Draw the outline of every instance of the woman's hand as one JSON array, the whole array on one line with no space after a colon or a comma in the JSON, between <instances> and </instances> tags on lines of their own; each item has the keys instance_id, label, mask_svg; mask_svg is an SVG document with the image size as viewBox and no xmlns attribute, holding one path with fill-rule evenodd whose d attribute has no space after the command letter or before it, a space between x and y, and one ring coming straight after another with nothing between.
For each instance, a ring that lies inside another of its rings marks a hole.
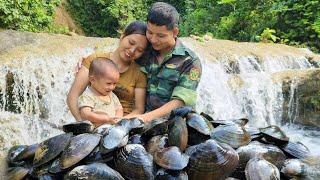
<instances>
[{"instance_id":1,"label":"woman's hand","mask_svg":"<svg viewBox=\"0 0 320 180\"><path fill-rule=\"evenodd\" d=\"M82 66L82 62L87 58L83 57L77 62L77 63L74 69L74 74L76 75L78 73Z\"/></svg>"}]
</instances>

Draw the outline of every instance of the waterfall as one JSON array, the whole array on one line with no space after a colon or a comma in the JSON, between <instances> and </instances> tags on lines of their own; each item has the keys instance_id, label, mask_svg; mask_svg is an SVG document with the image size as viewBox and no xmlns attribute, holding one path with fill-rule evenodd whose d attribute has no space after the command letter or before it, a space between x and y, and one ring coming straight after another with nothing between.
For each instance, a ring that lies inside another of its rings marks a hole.
<instances>
[{"instance_id":1,"label":"waterfall","mask_svg":"<svg viewBox=\"0 0 320 180\"><path fill-rule=\"evenodd\" d=\"M42 140L57 134L62 133L60 129L62 125L70 122L75 121L68 109L65 101L69 89L74 79L74 74L73 70L78 60L94 52L95 48L78 48L66 51L62 54L51 56L39 56L35 53L22 59L15 59L10 62L11 65L0 65L0 73L6 75L0 78L0 132L0 141L5 142L0 148L1 153L10 147L17 144L31 144ZM293 69L309 69L313 67L305 57L295 58L291 56L275 56L271 54L262 59L252 55L247 56L239 55L232 58L227 56L218 60L211 60L206 57L190 44L185 44L195 51L199 56L201 60L203 69L202 76L198 89L198 98L196 109L199 112L204 112L211 115L215 119L232 119L246 117L250 120L250 124L259 127L264 127L271 124L275 124L283 127L293 137L298 139L302 137L309 143L314 145L320 143L311 138L320 135L313 131L300 131L311 133L310 138L303 134L296 136L292 132L298 129L294 126L285 126L282 121L284 112L283 104L285 100L283 93L282 83L274 81L274 77L275 73ZM291 88L289 114L290 121L293 122L297 114L297 106L296 87L294 81ZM104 48L107 52L115 48L115 45ZM14 81L13 86L9 86L11 81Z\"/></svg>"},{"instance_id":2,"label":"waterfall","mask_svg":"<svg viewBox=\"0 0 320 180\"><path fill-rule=\"evenodd\" d=\"M258 127L264 127L273 124L280 125L282 120L282 107L283 103L282 90L282 84L274 82L272 78L273 73L290 69L303 69L312 68L312 65L305 59L299 59L295 60L291 59L278 59L269 57L262 63L258 61L256 57L236 57L236 67L230 67L228 61L225 60L212 62L200 56L202 61L203 73L199 86L198 91L200 95L197 104L197 110L205 112L212 115L216 119L229 119L246 117L250 119L251 124ZM290 117L294 120L293 113L294 109L290 109ZM293 99L294 95L293 91L290 97ZM232 72L237 72L230 74L230 68ZM290 104L294 105L294 101Z\"/></svg>"}]
</instances>

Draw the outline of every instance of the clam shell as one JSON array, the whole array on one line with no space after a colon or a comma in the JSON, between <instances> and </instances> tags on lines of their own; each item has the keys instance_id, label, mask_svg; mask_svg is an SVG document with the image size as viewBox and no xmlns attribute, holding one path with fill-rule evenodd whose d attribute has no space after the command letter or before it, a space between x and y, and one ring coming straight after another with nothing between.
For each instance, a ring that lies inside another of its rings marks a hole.
<instances>
[{"instance_id":1,"label":"clam shell","mask_svg":"<svg viewBox=\"0 0 320 180\"><path fill-rule=\"evenodd\" d=\"M216 140L222 143L226 143L227 144L234 148L238 148L238 147L246 145L251 141L251 137L249 133L245 131L243 127L235 124L231 124L229 125L221 125L215 128L211 133L211 138Z\"/></svg>"},{"instance_id":2,"label":"clam shell","mask_svg":"<svg viewBox=\"0 0 320 180\"><path fill-rule=\"evenodd\" d=\"M60 160L61 169L65 169L70 167L74 165L80 161L93 151L94 148L98 145L100 140L100 136L95 134L90 134L84 133L86 134L81 134L72 138L69 145L67 147L63 152L61 155Z\"/></svg>"},{"instance_id":3,"label":"clam shell","mask_svg":"<svg viewBox=\"0 0 320 180\"><path fill-rule=\"evenodd\" d=\"M300 142L294 142L290 141L286 144L279 147L288 155L288 156L296 158L303 159L308 157L311 156L309 149L303 144Z\"/></svg>"},{"instance_id":4,"label":"clam shell","mask_svg":"<svg viewBox=\"0 0 320 180\"><path fill-rule=\"evenodd\" d=\"M277 167L264 159L259 157L258 157L251 159L247 164L245 170L246 179L249 180L280 180L280 173Z\"/></svg>"},{"instance_id":5,"label":"clam shell","mask_svg":"<svg viewBox=\"0 0 320 180\"><path fill-rule=\"evenodd\" d=\"M289 139L286 135L278 126L277 126L274 125L263 128L259 128L260 132L262 133L265 138L267 142L278 145L282 145L288 143Z\"/></svg>"},{"instance_id":6,"label":"clam shell","mask_svg":"<svg viewBox=\"0 0 320 180\"><path fill-rule=\"evenodd\" d=\"M16 158L17 161L22 161L23 159L23 161L27 160L32 159L34 158L35 154L36 151L39 146L39 144L34 144L29 146L19 154Z\"/></svg>"},{"instance_id":7,"label":"clam shell","mask_svg":"<svg viewBox=\"0 0 320 180\"><path fill-rule=\"evenodd\" d=\"M187 172L190 179L199 179L203 180L210 179L223 179L229 176L234 170L238 164L239 157L235 150L232 149L229 145L225 144L221 144L211 139L205 142L198 145L192 151L189 160L188 170Z\"/></svg>"},{"instance_id":8,"label":"clam shell","mask_svg":"<svg viewBox=\"0 0 320 180\"><path fill-rule=\"evenodd\" d=\"M153 136L166 134L168 130L168 120L163 118L159 118L154 120L153 120L149 123L144 126L141 134L143 138L144 137L153 137Z\"/></svg>"},{"instance_id":9,"label":"clam shell","mask_svg":"<svg viewBox=\"0 0 320 180\"><path fill-rule=\"evenodd\" d=\"M7 178L10 180L20 180L25 179L29 171L29 169L22 167L11 167L13 168L8 168Z\"/></svg>"},{"instance_id":10,"label":"clam shell","mask_svg":"<svg viewBox=\"0 0 320 180\"><path fill-rule=\"evenodd\" d=\"M300 177L304 175L306 173L304 172L307 166L308 165L298 159L286 159L281 169L281 173L285 174L283 175L289 178Z\"/></svg>"},{"instance_id":11,"label":"clam shell","mask_svg":"<svg viewBox=\"0 0 320 180\"><path fill-rule=\"evenodd\" d=\"M175 170L181 170L187 166L188 165L189 157L181 152L179 148L175 146L171 146L171 147L166 148L156 151L154 155L154 161L160 166L166 169Z\"/></svg>"},{"instance_id":12,"label":"clam shell","mask_svg":"<svg viewBox=\"0 0 320 180\"><path fill-rule=\"evenodd\" d=\"M63 126L63 131L67 133L73 133L73 135L77 135L85 133L89 133L93 132L94 128L94 125L89 121L78 121L80 122L75 122L64 125Z\"/></svg>"},{"instance_id":13,"label":"clam shell","mask_svg":"<svg viewBox=\"0 0 320 180\"><path fill-rule=\"evenodd\" d=\"M125 127L121 126L114 126L109 129L108 133L107 133L103 136L101 146L103 153L107 153L115 149L115 148L123 146L123 144L126 144L128 140L128 131Z\"/></svg>"},{"instance_id":14,"label":"clam shell","mask_svg":"<svg viewBox=\"0 0 320 180\"><path fill-rule=\"evenodd\" d=\"M26 149L27 149L28 146L26 145L16 145L18 146L14 146L9 149L7 157L7 161L9 166L21 166L25 164L25 162L18 161L19 158L18 158L21 153L22 155L22 152Z\"/></svg>"},{"instance_id":15,"label":"clam shell","mask_svg":"<svg viewBox=\"0 0 320 180\"><path fill-rule=\"evenodd\" d=\"M187 120L187 125L193 128L199 132L205 135L210 135L210 134L213 129L213 127L211 123L200 115L195 113L189 113L186 118Z\"/></svg>"},{"instance_id":16,"label":"clam shell","mask_svg":"<svg viewBox=\"0 0 320 180\"><path fill-rule=\"evenodd\" d=\"M93 164L78 166L76 167L67 174L65 178L67 180L77 180L81 179L96 180L108 179L113 180L124 180L124 178L116 171L111 168L105 164L101 163L93 163Z\"/></svg>"},{"instance_id":17,"label":"clam shell","mask_svg":"<svg viewBox=\"0 0 320 180\"><path fill-rule=\"evenodd\" d=\"M188 176L186 172L182 171L176 171L161 169L159 169L156 174L156 178L154 179L161 180L188 180Z\"/></svg>"},{"instance_id":18,"label":"clam shell","mask_svg":"<svg viewBox=\"0 0 320 180\"><path fill-rule=\"evenodd\" d=\"M140 179L146 179L146 180L155 178L154 177L154 170L153 159L151 155L147 153L143 146L139 144L129 144L120 149L120 150L115 161L115 165L117 170L127 179L133 179L131 180Z\"/></svg>"},{"instance_id":19,"label":"clam shell","mask_svg":"<svg viewBox=\"0 0 320 180\"><path fill-rule=\"evenodd\" d=\"M65 149L69 143L72 136L71 132L67 134L61 134L48 139L40 143L35 153L33 164L34 167L37 167L50 161L57 157L61 152L65 150Z\"/></svg>"},{"instance_id":20,"label":"clam shell","mask_svg":"<svg viewBox=\"0 0 320 180\"><path fill-rule=\"evenodd\" d=\"M155 152L160 150L166 147L168 147L168 138L167 136L157 135L159 136L155 136L150 139L147 145L147 152L153 156L154 156Z\"/></svg>"},{"instance_id":21,"label":"clam shell","mask_svg":"<svg viewBox=\"0 0 320 180\"><path fill-rule=\"evenodd\" d=\"M247 162L251 159L257 157L262 157L266 160L280 168L285 160L286 158L285 154L283 153L281 149L276 146L268 144L263 144L258 142L254 142L244 146L240 147L235 151L238 153L239 157L239 166L245 167Z\"/></svg>"},{"instance_id":22,"label":"clam shell","mask_svg":"<svg viewBox=\"0 0 320 180\"><path fill-rule=\"evenodd\" d=\"M177 116L172 119L173 121L173 123L169 125L168 140L169 147L170 146L175 146L179 147L181 151L184 151L187 146L188 140L188 132L185 120L182 117L178 116Z\"/></svg>"},{"instance_id":23,"label":"clam shell","mask_svg":"<svg viewBox=\"0 0 320 180\"><path fill-rule=\"evenodd\" d=\"M177 108L173 110L172 110L169 116L169 120L173 119L174 117L179 116L183 118L187 116L188 113L194 112L192 108L193 107L188 106L185 106Z\"/></svg>"}]
</instances>

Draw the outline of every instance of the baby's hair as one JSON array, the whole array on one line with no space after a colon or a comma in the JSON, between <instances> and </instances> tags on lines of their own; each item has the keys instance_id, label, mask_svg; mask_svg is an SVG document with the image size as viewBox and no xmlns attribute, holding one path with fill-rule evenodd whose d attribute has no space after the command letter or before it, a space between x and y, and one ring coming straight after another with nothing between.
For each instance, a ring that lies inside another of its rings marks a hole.
<instances>
[{"instance_id":1,"label":"baby's hair","mask_svg":"<svg viewBox=\"0 0 320 180\"><path fill-rule=\"evenodd\" d=\"M111 60L107 58L101 57L97 57L99 58L94 59L91 64L89 70L89 76L101 77L102 76L107 72L110 71L115 71L119 73L119 70L116 64Z\"/></svg>"}]
</instances>

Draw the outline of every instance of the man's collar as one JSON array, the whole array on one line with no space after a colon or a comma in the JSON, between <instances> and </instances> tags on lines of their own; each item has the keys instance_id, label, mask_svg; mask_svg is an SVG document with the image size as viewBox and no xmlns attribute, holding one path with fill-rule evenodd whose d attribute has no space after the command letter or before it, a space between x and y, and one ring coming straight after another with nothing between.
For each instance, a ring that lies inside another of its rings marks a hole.
<instances>
[{"instance_id":1,"label":"man's collar","mask_svg":"<svg viewBox=\"0 0 320 180\"><path fill-rule=\"evenodd\" d=\"M186 50L184 46L179 39L176 39L176 43L174 48L173 49L172 53L170 54L175 55L179 55L183 56L186 55Z\"/></svg>"}]
</instances>

